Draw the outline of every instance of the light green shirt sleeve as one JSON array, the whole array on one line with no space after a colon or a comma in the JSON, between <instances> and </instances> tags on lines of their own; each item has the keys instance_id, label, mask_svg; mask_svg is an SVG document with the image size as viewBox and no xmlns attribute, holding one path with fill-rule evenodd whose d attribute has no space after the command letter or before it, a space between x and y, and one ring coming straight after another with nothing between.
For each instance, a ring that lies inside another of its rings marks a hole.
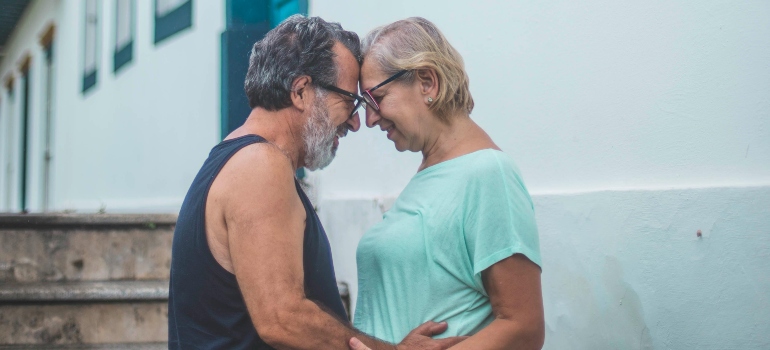
<instances>
[{"instance_id":1,"label":"light green shirt sleeve","mask_svg":"<svg viewBox=\"0 0 770 350\"><path fill-rule=\"evenodd\" d=\"M522 254L541 267L538 236L533 203L513 162L502 153L490 153L494 158L484 163L469 182L465 210L463 227L465 241L472 267L475 288L486 295L481 278L481 272L498 262L515 254Z\"/></svg>"}]
</instances>

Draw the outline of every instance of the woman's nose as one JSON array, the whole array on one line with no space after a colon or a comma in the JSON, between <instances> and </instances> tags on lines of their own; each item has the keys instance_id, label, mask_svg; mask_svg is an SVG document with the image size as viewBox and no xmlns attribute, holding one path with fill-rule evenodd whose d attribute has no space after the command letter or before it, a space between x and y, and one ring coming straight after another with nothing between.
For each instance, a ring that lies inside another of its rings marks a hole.
<instances>
[{"instance_id":1,"label":"woman's nose","mask_svg":"<svg viewBox=\"0 0 770 350\"><path fill-rule=\"evenodd\" d=\"M378 111L376 111L372 108L368 106L367 105L366 112L366 123L367 127L372 128L381 120L381 118Z\"/></svg>"}]
</instances>

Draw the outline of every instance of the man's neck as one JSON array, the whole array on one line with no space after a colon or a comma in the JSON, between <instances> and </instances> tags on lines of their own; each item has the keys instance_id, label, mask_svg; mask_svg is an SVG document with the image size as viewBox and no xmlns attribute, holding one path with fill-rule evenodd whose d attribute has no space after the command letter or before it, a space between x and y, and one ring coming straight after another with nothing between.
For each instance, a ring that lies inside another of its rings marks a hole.
<instances>
[{"instance_id":1,"label":"man's neck","mask_svg":"<svg viewBox=\"0 0 770 350\"><path fill-rule=\"evenodd\" d=\"M277 111L268 111L262 108L254 108L243 125L235 130L225 138L230 139L250 134L255 134L261 136L271 144L279 149L290 161L295 171L300 167L304 166L304 149L302 139L302 127L300 113L287 108Z\"/></svg>"}]
</instances>

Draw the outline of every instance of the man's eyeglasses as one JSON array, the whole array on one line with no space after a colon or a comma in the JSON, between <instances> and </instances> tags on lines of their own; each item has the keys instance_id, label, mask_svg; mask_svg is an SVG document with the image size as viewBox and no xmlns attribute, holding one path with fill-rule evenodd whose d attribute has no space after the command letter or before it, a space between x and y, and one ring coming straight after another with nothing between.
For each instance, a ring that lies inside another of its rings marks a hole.
<instances>
[{"instance_id":1,"label":"man's eyeglasses","mask_svg":"<svg viewBox=\"0 0 770 350\"><path fill-rule=\"evenodd\" d=\"M355 93L351 92L345 90L332 85L320 85L321 88L349 97L353 99L354 108L348 118L352 118L357 112L362 103L366 103L363 97Z\"/></svg>"},{"instance_id":2,"label":"man's eyeglasses","mask_svg":"<svg viewBox=\"0 0 770 350\"><path fill-rule=\"evenodd\" d=\"M375 111L379 111L379 106L372 94L372 92L385 85L397 79L409 71L407 70L403 70L398 72L381 83L369 89L363 91L363 100L367 105L372 107Z\"/></svg>"}]
</instances>

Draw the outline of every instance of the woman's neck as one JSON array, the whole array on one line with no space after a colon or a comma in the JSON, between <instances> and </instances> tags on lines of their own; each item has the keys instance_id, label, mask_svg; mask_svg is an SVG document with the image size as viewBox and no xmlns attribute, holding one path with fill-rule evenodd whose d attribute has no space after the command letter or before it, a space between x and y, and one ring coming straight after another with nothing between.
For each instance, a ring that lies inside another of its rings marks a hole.
<instances>
[{"instance_id":1,"label":"woman's neck","mask_svg":"<svg viewBox=\"0 0 770 350\"><path fill-rule=\"evenodd\" d=\"M418 170L421 171L431 166L469 153L488 148L499 149L487 134L467 115L451 117L450 123L443 123L435 128L436 132L428 141L422 151L423 156L423 160Z\"/></svg>"}]
</instances>

